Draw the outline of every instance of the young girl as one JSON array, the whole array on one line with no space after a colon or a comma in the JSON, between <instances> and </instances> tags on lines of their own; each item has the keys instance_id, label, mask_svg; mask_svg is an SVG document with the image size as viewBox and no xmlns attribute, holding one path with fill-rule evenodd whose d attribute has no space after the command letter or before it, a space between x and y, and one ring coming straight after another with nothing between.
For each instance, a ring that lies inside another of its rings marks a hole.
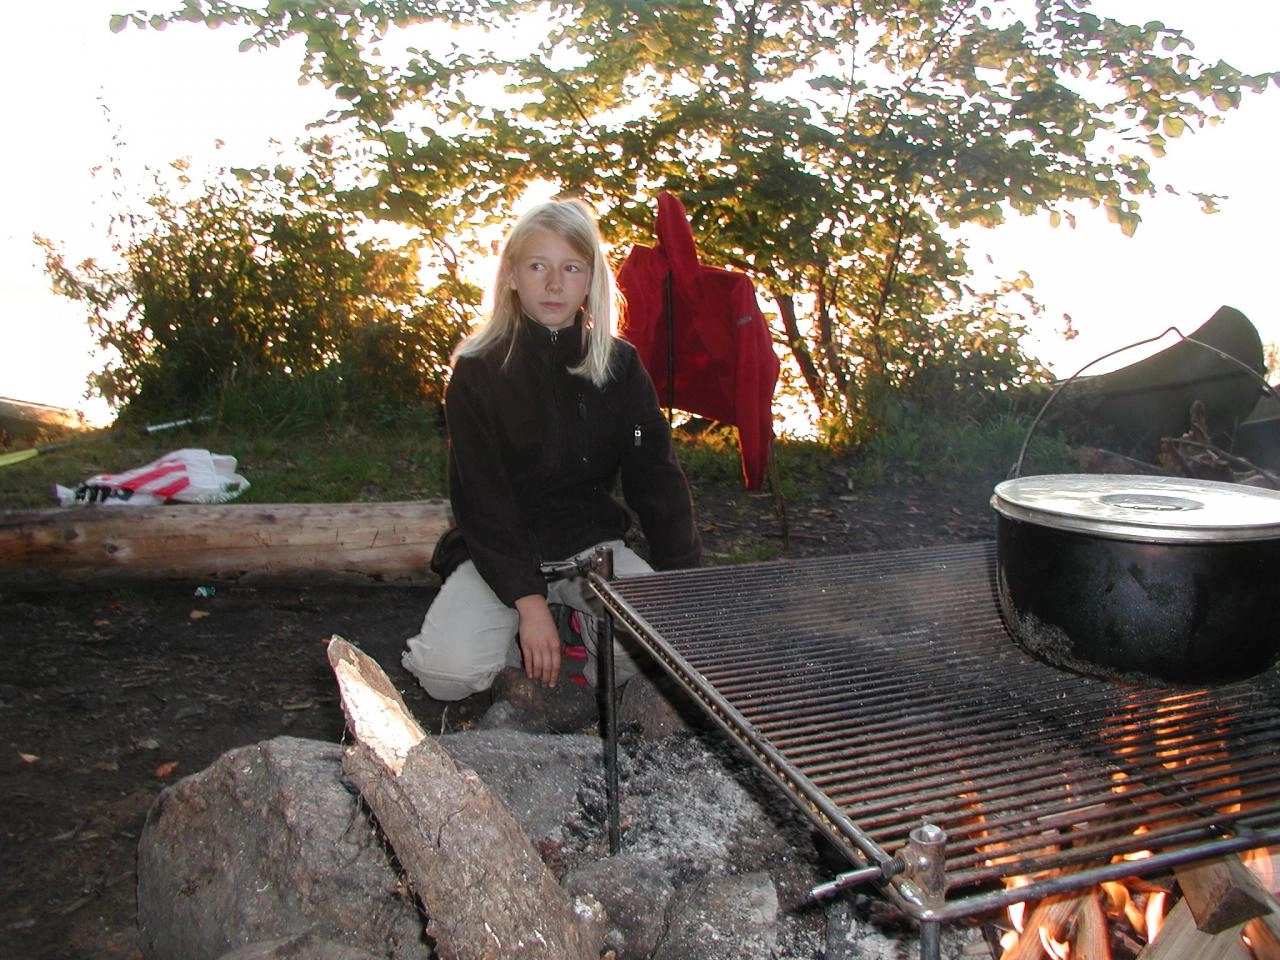
<instances>
[{"instance_id":1,"label":"young girl","mask_svg":"<svg viewBox=\"0 0 1280 960\"><path fill-rule=\"evenodd\" d=\"M616 575L648 572L652 567L622 543L630 518L611 493L619 476L624 499L640 519L654 568L669 569L698 565L701 547L687 482L673 452L669 430L653 386L633 347L613 336L616 290L593 216L581 202L570 200L542 204L521 217L509 234L499 260L492 312L486 324L458 347L444 405L450 440L449 484L456 530L446 536L466 559L450 571L402 661L434 699L453 701L487 689L504 666L520 666L532 681L554 686L560 674L561 640L548 603L561 603L591 617L599 606L582 578L546 581L539 564L579 557L602 543L612 547ZM615 675L622 684L638 669L623 647L615 645ZM583 631L589 653L586 677L595 683L594 631Z\"/></svg>"}]
</instances>

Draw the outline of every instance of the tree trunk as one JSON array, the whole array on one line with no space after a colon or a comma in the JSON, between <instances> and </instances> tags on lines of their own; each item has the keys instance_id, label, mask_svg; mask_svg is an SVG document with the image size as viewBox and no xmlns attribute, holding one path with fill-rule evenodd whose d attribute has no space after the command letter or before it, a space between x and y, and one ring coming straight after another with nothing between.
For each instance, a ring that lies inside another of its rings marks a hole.
<instances>
[{"instance_id":1,"label":"tree trunk","mask_svg":"<svg viewBox=\"0 0 1280 960\"><path fill-rule=\"evenodd\" d=\"M788 344L817 407L820 411L827 412L826 392L822 376L816 365L805 339L800 333L793 298L780 294L776 299Z\"/></svg>"}]
</instances>

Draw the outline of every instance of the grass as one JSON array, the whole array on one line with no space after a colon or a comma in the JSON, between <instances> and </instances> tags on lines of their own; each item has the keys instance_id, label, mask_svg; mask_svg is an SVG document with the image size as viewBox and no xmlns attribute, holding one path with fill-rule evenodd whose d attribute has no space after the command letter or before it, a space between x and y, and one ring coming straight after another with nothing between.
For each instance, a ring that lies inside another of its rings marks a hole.
<instances>
[{"instance_id":1,"label":"grass","mask_svg":"<svg viewBox=\"0 0 1280 960\"><path fill-rule=\"evenodd\" d=\"M353 421L332 425L295 423L260 430L201 423L156 433L119 428L71 436L66 444L19 463L0 467L0 510L28 510L57 506L52 491L55 483L72 488L92 476L139 467L173 450L191 446L234 456L251 486L236 500L241 503L342 502L420 500L447 496L446 445L438 419L427 415L371 425ZM787 502L802 502L828 493L834 480L851 488L890 482L940 483L977 476L1004 476L1017 460L1029 420L1011 415L985 421L967 420L945 424L922 420L881 433L858 450L838 450L814 441L783 439L775 443L776 477ZM695 490L741 491L741 470L734 431L720 427L691 436L677 430L679 457ZM1066 465L1066 442L1048 434L1036 437L1028 456L1042 473Z\"/></svg>"},{"instance_id":2,"label":"grass","mask_svg":"<svg viewBox=\"0 0 1280 960\"><path fill-rule=\"evenodd\" d=\"M342 502L416 500L443 497L446 493L445 442L434 423L413 428L402 426L364 431L354 424L336 429L316 429L252 434L218 427L189 427L147 435L116 429L83 435L62 446L16 464L0 467L0 510L25 510L55 507L54 484L72 488L97 474L118 472L143 465L172 451L192 447L235 456L239 473L251 483L236 503Z\"/></svg>"}]
</instances>

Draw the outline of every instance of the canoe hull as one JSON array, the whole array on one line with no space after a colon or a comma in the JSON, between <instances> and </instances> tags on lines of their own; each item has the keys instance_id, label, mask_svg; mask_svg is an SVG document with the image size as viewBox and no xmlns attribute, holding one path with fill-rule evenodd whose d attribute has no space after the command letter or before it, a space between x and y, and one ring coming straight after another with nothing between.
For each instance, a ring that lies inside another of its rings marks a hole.
<instances>
[{"instance_id":1,"label":"canoe hull","mask_svg":"<svg viewBox=\"0 0 1280 960\"><path fill-rule=\"evenodd\" d=\"M1181 436L1190 428L1192 404L1202 403L1213 441L1228 450L1238 425L1247 418L1263 394L1264 353L1260 335L1245 315L1232 307L1223 306L1197 330L1156 354L1110 373L1083 377L1065 386L1060 399L1061 413L1071 431L1091 443L1146 460L1155 460L1163 438Z\"/></svg>"}]
</instances>

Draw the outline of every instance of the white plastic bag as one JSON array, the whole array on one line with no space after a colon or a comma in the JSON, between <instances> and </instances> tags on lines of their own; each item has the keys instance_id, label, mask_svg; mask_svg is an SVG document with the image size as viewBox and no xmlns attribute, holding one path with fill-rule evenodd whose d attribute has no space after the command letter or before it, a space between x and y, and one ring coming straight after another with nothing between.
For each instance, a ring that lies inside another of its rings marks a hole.
<instances>
[{"instance_id":1,"label":"white plastic bag","mask_svg":"<svg viewBox=\"0 0 1280 960\"><path fill-rule=\"evenodd\" d=\"M249 482L236 472L237 462L235 457L202 449L180 449L145 465L119 474L100 474L86 480L74 489L55 485L55 494L61 505L91 504L118 505L152 505L170 503L214 504L232 500L249 487Z\"/></svg>"}]
</instances>

